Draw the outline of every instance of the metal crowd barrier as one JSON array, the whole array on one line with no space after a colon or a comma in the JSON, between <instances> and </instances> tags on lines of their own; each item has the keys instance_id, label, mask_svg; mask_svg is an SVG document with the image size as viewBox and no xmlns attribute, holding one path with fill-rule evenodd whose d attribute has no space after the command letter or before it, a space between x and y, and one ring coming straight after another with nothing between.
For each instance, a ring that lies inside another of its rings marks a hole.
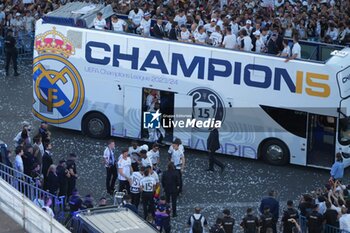
<instances>
[{"instance_id":1,"label":"metal crowd barrier","mask_svg":"<svg viewBox=\"0 0 350 233\"><path fill-rule=\"evenodd\" d=\"M0 162L0 177L20 192L24 194L27 198L31 200L38 205L38 201L42 200L45 197L50 197L53 204L52 208L54 212L56 220L62 223L65 221L65 214L64 210L65 204L65 196L57 196L41 189L38 185L38 183L33 180L32 177L28 176L23 173L19 172L12 168Z\"/></svg>"},{"instance_id":2,"label":"metal crowd barrier","mask_svg":"<svg viewBox=\"0 0 350 233\"><path fill-rule=\"evenodd\" d=\"M350 233L349 231L338 229L340 228L329 225L325 224L324 226L323 224L323 228L321 233ZM300 226L302 231L302 233L308 233L308 229L307 218L304 216L300 216L299 221Z\"/></svg>"},{"instance_id":3,"label":"metal crowd barrier","mask_svg":"<svg viewBox=\"0 0 350 233\"><path fill-rule=\"evenodd\" d=\"M33 58L34 40L34 33L30 34L22 34L15 37L16 41L16 46L18 54L18 59L19 61L24 60L30 60ZM4 37L0 36L0 58L5 58L5 46Z\"/></svg>"}]
</instances>

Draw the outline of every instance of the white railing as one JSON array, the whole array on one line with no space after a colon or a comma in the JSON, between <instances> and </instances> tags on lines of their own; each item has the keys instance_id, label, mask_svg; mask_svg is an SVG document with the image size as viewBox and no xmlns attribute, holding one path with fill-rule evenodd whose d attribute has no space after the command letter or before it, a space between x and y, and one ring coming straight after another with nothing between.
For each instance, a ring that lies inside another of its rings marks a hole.
<instances>
[{"instance_id":1,"label":"white railing","mask_svg":"<svg viewBox=\"0 0 350 233\"><path fill-rule=\"evenodd\" d=\"M0 177L0 208L8 215L19 224L28 232L32 233L69 233L70 231L57 221L53 218L48 215L45 211L41 209L37 206L29 199L23 194L18 191L14 188L8 183Z\"/></svg>"}]
</instances>

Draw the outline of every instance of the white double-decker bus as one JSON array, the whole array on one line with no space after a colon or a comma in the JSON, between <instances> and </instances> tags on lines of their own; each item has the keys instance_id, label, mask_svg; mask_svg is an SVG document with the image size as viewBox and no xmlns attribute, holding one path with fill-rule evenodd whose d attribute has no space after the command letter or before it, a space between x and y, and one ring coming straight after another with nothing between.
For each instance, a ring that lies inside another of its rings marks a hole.
<instances>
[{"instance_id":1,"label":"white double-decker bus","mask_svg":"<svg viewBox=\"0 0 350 233\"><path fill-rule=\"evenodd\" d=\"M206 142L209 132L208 127L201 128L192 119L220 121L222 125L219 129L221 147L219 153L255 159L263 159L273 164L283 164L287 163L326 168L331 166L337 152L342 152L346 166L350 165L350 130L349 126L350 88L350 48L335 53L325 62L294 60L287 62L283 58L258 54L142 37L135 35L114 33L109 31L63 25L66 21L56 23L48 17L37 22L36 26L33 71L33 113L35 117L54 126L81 131L92 137L102 137L111 136L143 139L150 135L146 127L158 128L147 119L145 105L147 97L150 93L156 93L160 99L160 116L154 117L163 128L164 141L171 141L175 138L180 138L186 147L206 151ZM187 118L183 126L179 122Z\"/></svg>"}]
</instances>

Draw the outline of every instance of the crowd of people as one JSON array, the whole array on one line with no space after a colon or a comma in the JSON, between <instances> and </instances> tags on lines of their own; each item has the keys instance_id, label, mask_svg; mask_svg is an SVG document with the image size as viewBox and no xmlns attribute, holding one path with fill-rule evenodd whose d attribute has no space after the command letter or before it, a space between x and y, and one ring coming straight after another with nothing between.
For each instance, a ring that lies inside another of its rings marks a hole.
<instances>
[{"instance_id":1,"label":"crowd of people","mask_svg":"<svg viewBox=\"0 0 350 233\"><path fill-rule=\"evenodd\" d=\"M107 19L99 12L93 24L96 29L123 31L172 40L201 44L208 44L218 47L278 55L285 57L294 56L292 52L294 45L288 45L287 39L305 40L344 45L350 45L350 21L349 16L350 6L349 1L323 0L281 0L271 1L265 0L257 1L220 1L216 0L198 1L175 0L159 1L145 1L123 0L117 1L105 0L104 4L111 4L116 14ZM4 38L8 29L12 30L15 36L33 35L36 20L61 6L63 1L24 0L15 2L3 1L0 5L0 33ZM128 16L127 20L119 19L117 14L124 14ZM151 20L155 20L157 22L151 25Z\"/></svg>"},{"instance_id":2,"label":"crowd of people","mask_svg":"<svg viewBox=\"0 0 350 233\"><path fill-rule=\"evenodd\" d=\"M292 52L294 45L288 45L288 39L315 41L333 44L349 45L350 39L350 24L349 15L350 5L348 1L307 0L301 1L288 1L282 0L272 1L273 6L264 1L229 1L222 5L220 1L149 1L145 2L131 1L126 2L122 0L117 3L105 1L112 4L115 13L128 15L128 20L119 19L115 14L110 23L100 13L94 21L95 28L105 30L124 31L141 34L146 37L151 36L162 39L166 39L199 44L209 44L216 47L222 47L247 51L254 51L258 53L266 53L285 57L294 56ZM157 21L154 25L150 24L152 19Z\"/></svg>"}]
</instances>

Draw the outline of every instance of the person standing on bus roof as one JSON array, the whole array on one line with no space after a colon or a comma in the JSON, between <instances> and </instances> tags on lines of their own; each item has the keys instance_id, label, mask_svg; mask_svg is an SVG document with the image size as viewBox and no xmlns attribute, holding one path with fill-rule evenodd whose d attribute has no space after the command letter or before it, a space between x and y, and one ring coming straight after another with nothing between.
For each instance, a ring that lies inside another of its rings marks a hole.
<instances>
[{"instance_id":1,"label":"person standing on bus roof","mask_svg":"<svg viewBox=\"0 0 350 233\"><path fill-rule=\"evenodd\" d=\"M129 31L133 32L131 33L136 33L136 30L140 25L142 18L144 15L144 13L140 8L136 7L134 9L129 12L128 18L130 23L129 26Z\"/></svg>"},{"instance_id":2,"label":"person standing on bus roof","mask_svg":"<svg viewBox=\"0 0 350 233\"><path fill-rule=\"evenodd\" d=\"M291 60L296 59L296 58L299 59L301 58L301 47L299 43L298 42L299 40L298 35L294 35L293 38L293 44L291 48L291 56L286 59L285 62L287 62Z\"/></svg>"},{"instance_id":3,"label":"person standing on bus roof","mask_svg":"<svg viewBox=\"0 0 350 233\"><path fill-rule=\"evenodd\" d=\"M93 24L94 28L100 30L104 30L106 27L107 26L106 21L103 17L103 14L100 12L98 12L96 17L93 22Z\"/></svg>"},{"instance_id":4,"label":"person standing on bus roof","mask_svg":"<svg viewBox=\"0 0 350 233\"><path fill-rule=\"evenodd\" d=\"M117 174L117 170L115 158L114 153L115 146L115 142L113 140L109 140L108 143L108 145L104 151L104 156L103 154L104 159L104 163L106 168L106 185L107 193L111 194L112 195L114 193L115 187L116 178Z\"/></svg>"},{"instance_id":5,"label":"person standing on bus roof","mask_svg":"<svg viewBox=\"0 0 350 233\"><path fill-rule=\"evenodd\" d=\"M160 16L157 20L157 23L154 25L153 30L153 35L154 37L159 39L163 39L163 37L165 37L164 29L162 23L163 25L163 20Z\"/></svg>"},{"instance_id":6,"label":"person standing on bus roof","mask_svg":"<svg viewBox=\"0 0 350 233\"><path fill-rule=\"evenodd\" d=\"M142 20L141 19L140 27L139 27L141 35L143 35L145 37L150 37L151 21L151 14L147 12L144 16Z\"/></svg>"},{"instance_id":7,"label":"person standing on bus roof","mask_svg":"<svg viewBox=\"0 0 350 233\"><path fill-rule=\"evenodd\" d=\"M219 166L221 168L221 172L223 172L225 167L224 164L217 159L215 157L215 152L219 149L220 149L219 135L218 130L217 128L213 128L210 132L207 141L207 149L209 153L209 169L208 167L207 171L214 171L214 166L215 164Z\"/></svg>"},{"instance_id":8,"label":"person standing on bus roof","mask_svg":"<svg viewBox=\"0 0 350 233\"><path fill-rule=\"evenodd\" d=\"M122 32L126 31L126 22L124 20L120 19L115 15L114 14L111 18L112 20L111 22L112 26L111 24L111 29L115 32Z\"/></svg>"}]
</instances>

